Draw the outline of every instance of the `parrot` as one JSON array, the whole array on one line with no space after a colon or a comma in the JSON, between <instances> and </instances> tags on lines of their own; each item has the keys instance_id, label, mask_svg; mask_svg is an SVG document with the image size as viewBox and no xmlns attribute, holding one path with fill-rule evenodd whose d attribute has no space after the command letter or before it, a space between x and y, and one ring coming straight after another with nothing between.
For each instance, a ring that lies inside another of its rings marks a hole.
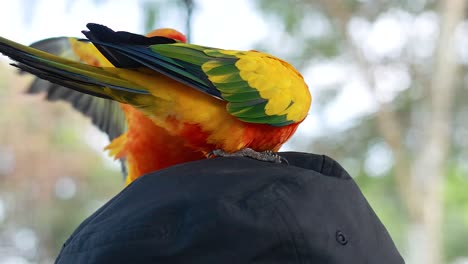
<instances>
[{"instance_id":1,"label":"parrot","mask_svg":"<svg viewBox=\"0 0 468 264\"><path fill-rule=\"evenodd\" d=\"M272 55L255 50L242 51L216 48L188 43L185 36L176 30L168 28L156 29L145 35L141 35L124 31L115 31L103 25L88 22L87 29L82 32L86 38L61 37L46 39L28 46L0 37L0 52L14 60L14 66L37 77L29 88L28 93L46 92L48 100L64 100L70 102L74 108L91 118L92 122L108 135L111 142L105 149L109 151L109 155L122 161L127 184L146 174L171 166L187 162L219 156L226 157L239 156L277 163L288 163L276 152L295 132L300 124L307 116L312 99L309 89L302 75L289 63Z\"/></svg>"}]
</instances>

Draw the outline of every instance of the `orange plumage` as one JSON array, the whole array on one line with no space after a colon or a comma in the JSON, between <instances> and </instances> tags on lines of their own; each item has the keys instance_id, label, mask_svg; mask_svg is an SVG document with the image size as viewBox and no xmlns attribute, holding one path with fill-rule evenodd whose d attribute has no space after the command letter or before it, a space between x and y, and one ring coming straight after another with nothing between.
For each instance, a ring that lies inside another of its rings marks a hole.
<instances>
[{"instance_id":1,"label":"orange plumage","mask_svg":"<svg viewBox=\"0 0 468 264\"><path fill-rule=\"evenodd\" d=\"M128 184L140 176L157 170L181 163L191 161L198 160L205 157L202 153L194 151L186 146L183 138L171 135L163 128L157 126L147 117L129 105L122 104L122 108L126 115L128 129L126 133L115 139L106 147L115 158L126 158L128 165L128 174L126 180Z\"/></svg>"}]
</instances>

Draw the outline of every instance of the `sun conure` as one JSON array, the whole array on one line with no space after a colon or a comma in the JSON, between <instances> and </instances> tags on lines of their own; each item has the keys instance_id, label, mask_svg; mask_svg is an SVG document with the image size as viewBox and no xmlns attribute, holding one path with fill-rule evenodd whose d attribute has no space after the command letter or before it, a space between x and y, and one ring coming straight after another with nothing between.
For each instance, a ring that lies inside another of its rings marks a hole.
<instances>
[{"instance_id":1,"label":"sun conure","mask_svg":"<svg viewBox=\"0 0 468 264\"><path fill-rule=\"evenodd\" d=\"M266 160L280 160L274 153L290 138L307 115L312 100L308 88L299 72L286 62L269 54L256 51L244 51L226 50L185 43L185 35L171 29L158 29L144 36L122 31L116 32L104 26L90 23L83 33L88 38L84 40L66 37L43 40L28 47L0 37L0 52L16 61L15 66L38 77L28 91L34 93L46 90L48 100L65 100L71 102L74 107L91 118L94 124L107 133L112 142L106 147L115 158L126 160L128 167L127 184L144 174L176 164L201 159L211 154L224 156L243 155Z\"/></svg>"}]
</instances>

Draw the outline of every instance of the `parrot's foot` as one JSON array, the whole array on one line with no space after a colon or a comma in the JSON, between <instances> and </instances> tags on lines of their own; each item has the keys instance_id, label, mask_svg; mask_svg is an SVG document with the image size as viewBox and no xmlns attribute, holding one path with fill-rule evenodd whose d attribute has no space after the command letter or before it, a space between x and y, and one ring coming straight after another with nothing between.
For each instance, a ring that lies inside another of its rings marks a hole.
<instances>
[{"instance_id":1,"label":"parrot's foot","mask_svg":"<svg viewBox=\"0 0 468 264\"><path fill-rule=\"evenodd\" d=\"M261 161L276 163L281 164L279 163L289 164L287 160L285 158L278 154L272 151L268 151L258 152L250 148L245 148L238 151L231 153L225 152L225 151L221 149L217 149L210 152L207 156L208 158L215 157L247 157Z\"/></svg>"}]
</instances>

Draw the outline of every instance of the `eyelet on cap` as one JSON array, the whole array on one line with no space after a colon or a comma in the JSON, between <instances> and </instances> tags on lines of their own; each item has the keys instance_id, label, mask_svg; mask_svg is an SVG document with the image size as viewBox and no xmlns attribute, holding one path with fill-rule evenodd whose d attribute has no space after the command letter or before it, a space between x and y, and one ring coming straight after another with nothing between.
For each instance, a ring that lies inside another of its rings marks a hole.
<instances>
[{"instance_id":1,"label":"eyelet on cap","mask_svg":"<svg viewBox=\"0 0 468 264\"><path fill-rule=\"evenodd\" d=\"M338 230L336 233L336 237L335 237L337 242L342 245L346 245L348 242L348 240L346 236L342 231Z\"/></svg>"}]
</instances>

